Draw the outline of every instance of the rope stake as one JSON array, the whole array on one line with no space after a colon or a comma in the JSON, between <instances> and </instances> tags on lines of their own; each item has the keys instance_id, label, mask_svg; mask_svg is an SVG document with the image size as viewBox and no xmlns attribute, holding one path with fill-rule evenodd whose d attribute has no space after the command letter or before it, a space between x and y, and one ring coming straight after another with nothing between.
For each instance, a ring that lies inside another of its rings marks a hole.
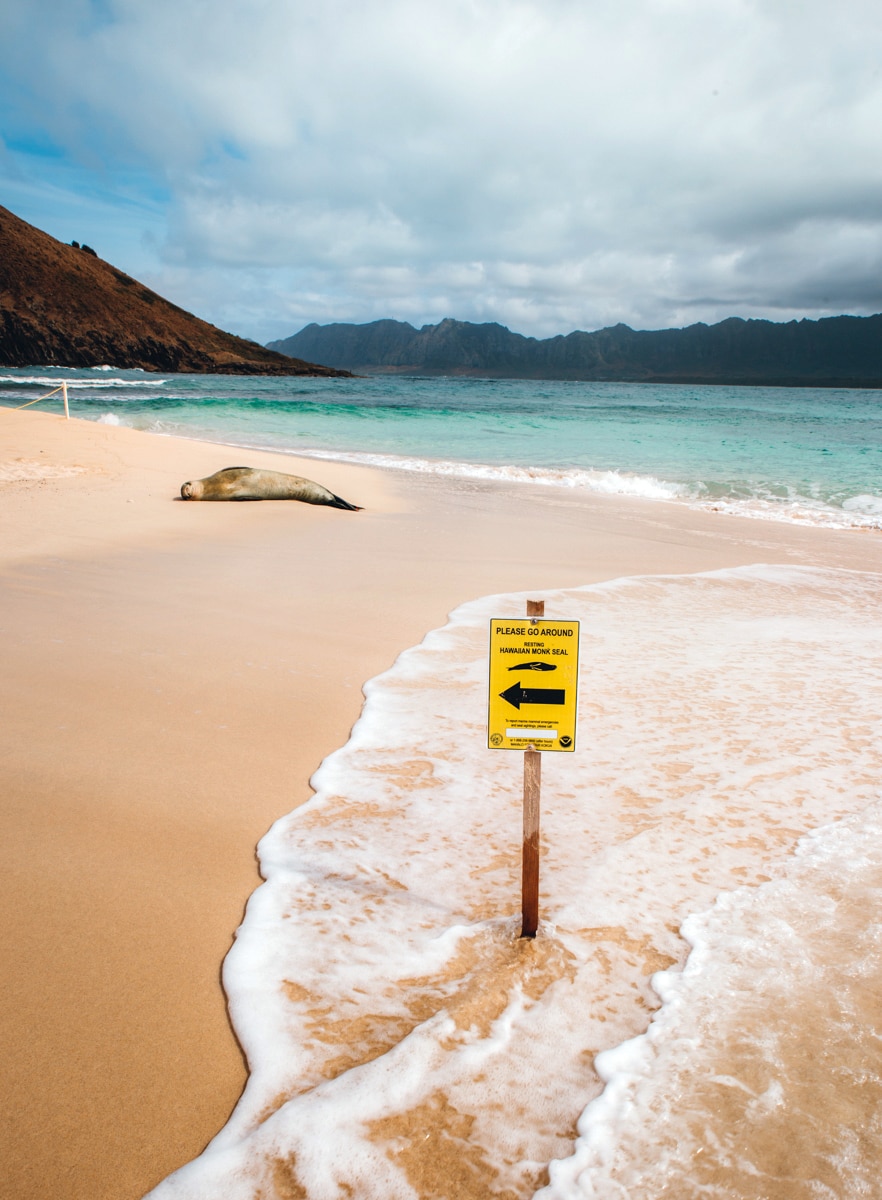
<instances>
[{"instance_id":1,"label":"rope stake","mask_svg":"<svg viewBox=\"0 0 882 1200\"><path fill-rule=\"evenodd\" d=\"M15 406L11 411L18 411L28 407L61 392L63 393L65 415L66 419L70 419L67 386L67 381L65 381L59 386L46 394L19 406Z\"/></svg>"}]
</instances>

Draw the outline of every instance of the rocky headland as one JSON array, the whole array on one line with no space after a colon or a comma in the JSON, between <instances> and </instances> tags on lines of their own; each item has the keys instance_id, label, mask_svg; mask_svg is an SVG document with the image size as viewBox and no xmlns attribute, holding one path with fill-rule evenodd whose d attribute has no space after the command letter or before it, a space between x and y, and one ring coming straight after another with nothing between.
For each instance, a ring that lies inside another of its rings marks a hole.
<instances>
[{"instance_id":1,"label":"rocky headland","mask_svg":"<svg viewBox=\"0 0 882 1200\"><path fill-rule=\"evenodd\" d=\"M313 363L229 334L181 309L100 258L92 247L62 243L0 207L0 365L15 367L42 366L90 367L108 364L121 368L140 368L148 371L270 375L346 375L346 371Z\"/></svg>"}]
</instances>

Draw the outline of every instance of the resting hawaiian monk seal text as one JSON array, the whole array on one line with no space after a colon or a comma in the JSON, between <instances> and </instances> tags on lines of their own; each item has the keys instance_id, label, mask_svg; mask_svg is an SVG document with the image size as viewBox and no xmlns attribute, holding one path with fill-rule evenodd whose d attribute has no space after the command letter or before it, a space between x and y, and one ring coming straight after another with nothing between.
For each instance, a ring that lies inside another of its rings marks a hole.
<instances>
[{"instance_id":1,"label":"resting hawaiian monk seal text","mask_svg":"<svg viewBox=\"0 0 882 1200\"><path fill-rule=\"evenodd\" d=\"M305 478L274 471L243 467L228 467L204 479L185 482L181 488L181 498L187 500L229 501L296 500L311 504L329 506L345 510L360 511L361 507L348 502L321 485Z\"/></svg>"}]
</instances>

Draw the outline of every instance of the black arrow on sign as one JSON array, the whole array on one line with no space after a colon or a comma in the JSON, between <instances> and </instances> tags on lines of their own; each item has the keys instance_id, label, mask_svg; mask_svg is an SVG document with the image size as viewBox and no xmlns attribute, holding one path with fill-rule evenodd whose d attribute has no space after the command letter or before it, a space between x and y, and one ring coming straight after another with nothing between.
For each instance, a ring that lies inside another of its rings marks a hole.
<instances>
[{"instance_id":1,"label":"black arrow on sign","mask_svg":"<svg viewBox=\"0 0 882 1200\"><path fill-rule=\"evenodd\" d=\"M522 687L519 681L503 692L499 696L518 710L522 705L531 704L565 705L565 689L549 689L527 688Z\"/></svg>"}]
</instances>

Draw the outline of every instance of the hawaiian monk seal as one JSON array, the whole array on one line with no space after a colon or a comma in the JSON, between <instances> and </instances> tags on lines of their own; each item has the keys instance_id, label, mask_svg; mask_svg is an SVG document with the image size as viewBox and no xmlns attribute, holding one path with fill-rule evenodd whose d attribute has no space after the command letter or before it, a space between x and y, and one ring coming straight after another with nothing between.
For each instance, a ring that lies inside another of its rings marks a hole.
<instances>
[{"instance_id":1,"label":"hawaiian monk seal","mask_svg":"<svg viewBox=\"0 0 882 1200\"><path fill-rule=\"evenodd\" d=\"M282 500L297 500L312 504L329 506L345 510L360 511L361 507L348 502L321 485L305 478L274 471L242 467L228 467L204 479L185 482L181 488L181 497L186 500L231 501Z\"/></svg>"}]
</instances>

